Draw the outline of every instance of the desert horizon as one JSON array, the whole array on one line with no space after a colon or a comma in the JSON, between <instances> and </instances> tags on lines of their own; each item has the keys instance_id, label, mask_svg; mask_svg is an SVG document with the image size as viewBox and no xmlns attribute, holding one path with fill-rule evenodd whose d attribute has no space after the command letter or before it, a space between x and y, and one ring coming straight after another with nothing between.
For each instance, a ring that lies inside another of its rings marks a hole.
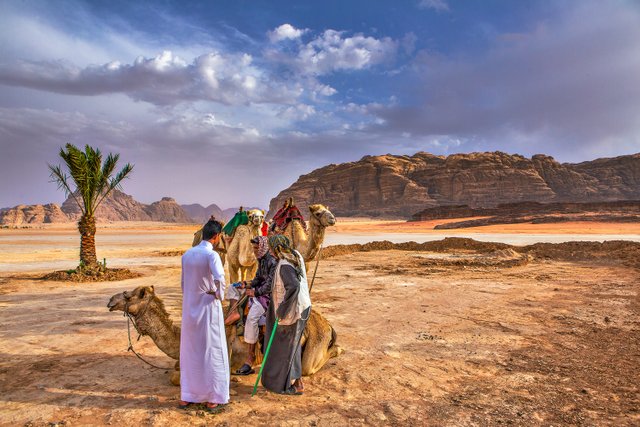
<instances>
[{"instance_id":1,"label":"desert horizon","mask_svg":"<svg viewBox=\"0 0 640 427\"><path fill-rule=\"evenodd\" d=\"M219 426L348 427L640 426L640 5L632 1L531 1L391 0L230 2L190 0L40 1L2 0L0 12L0 427L125 426Z\"/></svg>"},{"instance_id":2,"label":"desert horizon","mask_svg":"<svg viewBox=\"0 0 640 427\"><path fill-rule=\"evenodd\" d=\"M476 423L487 417L501 422L570 424L590 419L601 425L632 425L639 420L633 395L638 383L634 335L637 327L632 314L637 307L626 295L637 295L638 264L628 264L617 253L640 254L639 224L576 223L481 227L481 231L455 231L456 242L445 243L451 232L432 230L433 224L341 218L327 232L327 240L358 238L360 243L389 240L389 235L403 233L408 240L420 241L419 236L429 228L435 249L368 249L364 253L343 244L328 244L318 267L317 283L312 292L313 305L332 323L344 352L306 380L306 396L294 399L260 391L256 397L249 397L254 377L232 377L230 406L214 418L216 423L236 423L238 419L273 425L282 423L282 411L295 409L302 423L320 425L347 422L366 425ZM78 249L77 229L69 223L28 229L0 230L0 320L5 326L0 339L0 376L5 402L0 413L2 424L41 424L55 420L73 425L151 424L156 425L207 422L209 416L199 412L184 413L175 409L179 389L169 384L167 371L148 367L127 350L126 320L106 308L110 295L142 285L153 285L175 323L180 321L180 255L190 247L196 224L100 223L96 236L99 259L106 258L109 267L132 269L142 277L112 282L44 282L41 275L54 269L73 268ZM597 236L607 233L633 241L624 246L606 248L564 249L561 243L546 252L517 253L519 246L501 250L501 243L466 242L465 238L485 234L500 237L508 234L516 238L522 234L541 236ZM173 362L144 336L134 346L150 363L169 367ZM626 345L615 348L617 363L597 336ZM570 257L576 249L582 253L578 259ZM562 402L548 403L549 395ZM589 373L597 367L601 375Z\"/></svg>"}]
</instances>

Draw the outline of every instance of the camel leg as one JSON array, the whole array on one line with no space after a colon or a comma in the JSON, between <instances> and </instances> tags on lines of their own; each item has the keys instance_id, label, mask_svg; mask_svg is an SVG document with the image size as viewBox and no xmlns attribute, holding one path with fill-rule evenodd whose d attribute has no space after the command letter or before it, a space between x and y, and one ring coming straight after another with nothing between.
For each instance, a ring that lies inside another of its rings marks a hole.
<instances>
[{"instance_id":1,"label":"camel leg","mask_svg":"<svg viewBox=\"0 0 640 427\"><path fill-rule=\"evenodd\" d=\"M340 347L335 344L328 348L331 341L331 335L322 338L318 343L314 342L318 337L310 337L307 341L302 357L302 372L304 376L313 375L323 367L331 358L336 357L344 351Z\"/></svg>"},{"instance_id":2,"label":"camel leg","mask_svg":"<svg viewBox=\"0 0 640 427\"><path fill-rule=\"evenodd\" d=\"M235 283L239 281L238 269L241 268L230 260L229 261L229 271L230 279L231 283Z\"/></svg>"}]
</instances>

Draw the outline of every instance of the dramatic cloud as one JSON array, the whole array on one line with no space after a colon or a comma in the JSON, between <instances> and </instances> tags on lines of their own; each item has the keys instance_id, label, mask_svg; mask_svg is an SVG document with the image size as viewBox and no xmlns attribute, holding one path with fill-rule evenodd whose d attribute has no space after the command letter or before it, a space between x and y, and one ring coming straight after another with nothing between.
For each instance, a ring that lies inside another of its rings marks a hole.
<instances>
[{"instance_id":1,"label":"dramatic cloud","mask_svg":"<svg viewBox=\"0 0 640 427\"><path fill-rule=\"evenodd\" d=\"M408 7L389 2L389 16L377 13L388 6L371 6L377 10L350 27L329 8L311 4L300 8L255 5L250 26L242 6L231 2L218 10L203 7L196 12L170 2L152 9L132 5L68 1L54 7L45 2L10 2L0 8L0 207L21 203L47 202L64 198L48 181L46 162L55 162L59 147L66 143L98 145L104 152L121 152L122 159L136 164L134 178L126 183L125 190L147 203L169 194L182 202L218 203L223 206L262 204L301 175L325 164L356 160L367 154L411 154L423 150L439 154L492 150L529 155L542 151L566 162L640 152L640 9L633 2L562 2L476 7L463 2L450 9L447 1L417 1ZM313 28L299 29L287 22L303 22ZM447 20L438 19L434 12L447 12ZM345 4L347 14L356 7ZM308 20L311 11L318 19Z\"/></svg>"},{"instance_id":2,"label":"dramatic cloud","mask_svg":"<svg viewBox=\"0 0 640 427\"><path fill-rule=\"evenodd\" d=\"M273 43L288 39L297 39L301 37L308 30L304 29L297 29L289 24L283 24L272 31L268 33L269 39Z\"/></svg>"},{"instance_id":3,"label":"dramatic cloud","mask_svg":"<svg viewBox=\"0 0 640 427\"><path fill-rule=\"evenodd\" d=\"M160 105L174 104L184 101L208 100L227 104L261 103L265 102L292 103L301 92L294 84L289 87L282 83L269 78L264 72L252 65L252 56L245 54L224 54L215 52L199 56L189 64L168 50L153 58L138 57L133 64L122 64L116 61L99 66L91 66L81 69L62 61L52 62L18 62L14 65L0 66L0 84L19 86L64 94L85 95L96 95L112 93L124 93L137 100L141 100Z\"/></svg>"},{"instance_id":4,"label":"dramatic cloud","mask_svg":"<svg viewBox=\"0 0 640 427\"><path fill-rule=\"evenodd\" d=\"M298 67L305 73L319 75L327 74L340 70L362 70L389 60L393 58L397 50L397 43L388 37L378 39L358 34L351 37L343 37L344 32L332 30L326 30L322 35L301 48L296 59Z\"/></svg>"},{"instance_id":5,"label":"dramatic cloud","mask_svg":"<svg viewBox=\"0 0 640 427\"><path fill-rule=\"evenodd\" d=\"M640 148L640 11L603 7L591 4L572 10L556 20L539 24L530 32L501 35L487 52L454 58L432 55L423 51L413 64L420 78L411 81L411 96L403 96L404 103L394 107L379 109L378 113L385 121L384 130L395 133L408 132L414 135L447 135L492 141L500 145L509 144L512 148L563 153L570 158L575 155L577 145L585 152L601 155L615 152L611 143L622 143Z\"/></svg>"}]
</instances>

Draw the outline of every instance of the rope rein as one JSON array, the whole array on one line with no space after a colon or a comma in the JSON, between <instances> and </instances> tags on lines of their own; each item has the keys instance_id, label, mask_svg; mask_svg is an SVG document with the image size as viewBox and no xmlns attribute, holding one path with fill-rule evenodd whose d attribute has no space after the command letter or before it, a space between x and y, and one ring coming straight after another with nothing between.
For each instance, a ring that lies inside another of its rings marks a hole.
<instances>
[{"instance_id":1,"label":"rope rein","mask_svg":"<svg viewBox=\"0 0 640 427\"><path fill-rule=\"evenodd\" d=\"M146 360L138 353L135 350L131 339L130 324L133 323L134 327L138 333L137 342L141 338L142 334L138 328L137 324L134 317L129 313L128 307L128 303L125 305L124 316L127 317L127 329L129 346L127 351L133 351L134 355L145 363L157 369L166 370L173 370L173 367L168 368L155 365L151 363ZM141 315L145 313L148 308L149 304L147 304L143 312Z\"/></svg>"}]
</instances>

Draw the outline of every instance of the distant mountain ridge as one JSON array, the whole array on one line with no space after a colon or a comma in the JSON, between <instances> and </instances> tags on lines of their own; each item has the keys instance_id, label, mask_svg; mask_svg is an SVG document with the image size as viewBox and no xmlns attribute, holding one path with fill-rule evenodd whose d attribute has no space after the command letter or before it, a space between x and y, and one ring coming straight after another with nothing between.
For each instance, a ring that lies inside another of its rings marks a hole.
<instances>
[{"instance_id":1,"label":"distant mountain ridge","mask_svg":"<svg viewBox=\"0 0 640 427\"><path fill-rule=\"evenodd\" d=\"M191 218L198 223L205 223L210 217L212 215L219 219L223 219L223 211L218 205L214 204L204 207L199 204L183 204L181 206L189 216Z\"/></svg>"},{"instance_id":2,"label":"distant mountain ridge","mask_svg":"<svg viewBox=\"0 0 640 427\"><path fill-rule=\"evenodd\" d=\"M158 201L148 205L136 201L133 197L115 189L101 204L96 211L96 217L99 222L110 221L154 221L176 223L193 223L194 221L187 213L173 198L165 197ZM15 207L0 211L0 225L16 226L30 224L61 223L75 221L79 219L81 212L72 196L71 196L60 206L54 203L43 205L19 205Z\"/></svg>"},{"instance_id":3,"label":"distant mountain ridge","mask_svg":"<svg viewBox=\"0 0 640 427\"><path fill-rule=\"evenodd\" d=\"M217 219L227 222L238 211L237 207L222 210L216 203L205 207L199 204L191 204L179 205L172 197L164 197L159 201L149 204L145 204L137 201L131 196L115 189L101 204L97 210L96 217L99 222L130 221L153 221L175 223L205 223L213 214ZM10 208L0 208L0 225L13 226L71 222L79 219L81 212L72 196L69 196L61 206L54 203L42 205L20 205ZM248 210L255 208L244 208Z\"/></svg>"},{"instance_id":4,"label":"distant mountain ridge","mask_svg":"<svg viewBox=\"0 0 640 427\"><path fill-rule=\"evenodd\" d=\"M501 152L470 153L441 156L420 152L412 156L385 155L363 157L360 161L322 167L302 176L288 188L282 191L270 202L269 211L272 216L289 196L307 216L306 206L316 203L327 204L334 214L345 216L401 217L406 218L425 209L440 206L465 204L473 208L494 207L501 204L530 201L541 202L594 202L624 200L640 200L640 153L612 158L605 158L574 164L557 162L553 157L541 154L535 155L530 159Z\"/></svg>"}]
</instances>

